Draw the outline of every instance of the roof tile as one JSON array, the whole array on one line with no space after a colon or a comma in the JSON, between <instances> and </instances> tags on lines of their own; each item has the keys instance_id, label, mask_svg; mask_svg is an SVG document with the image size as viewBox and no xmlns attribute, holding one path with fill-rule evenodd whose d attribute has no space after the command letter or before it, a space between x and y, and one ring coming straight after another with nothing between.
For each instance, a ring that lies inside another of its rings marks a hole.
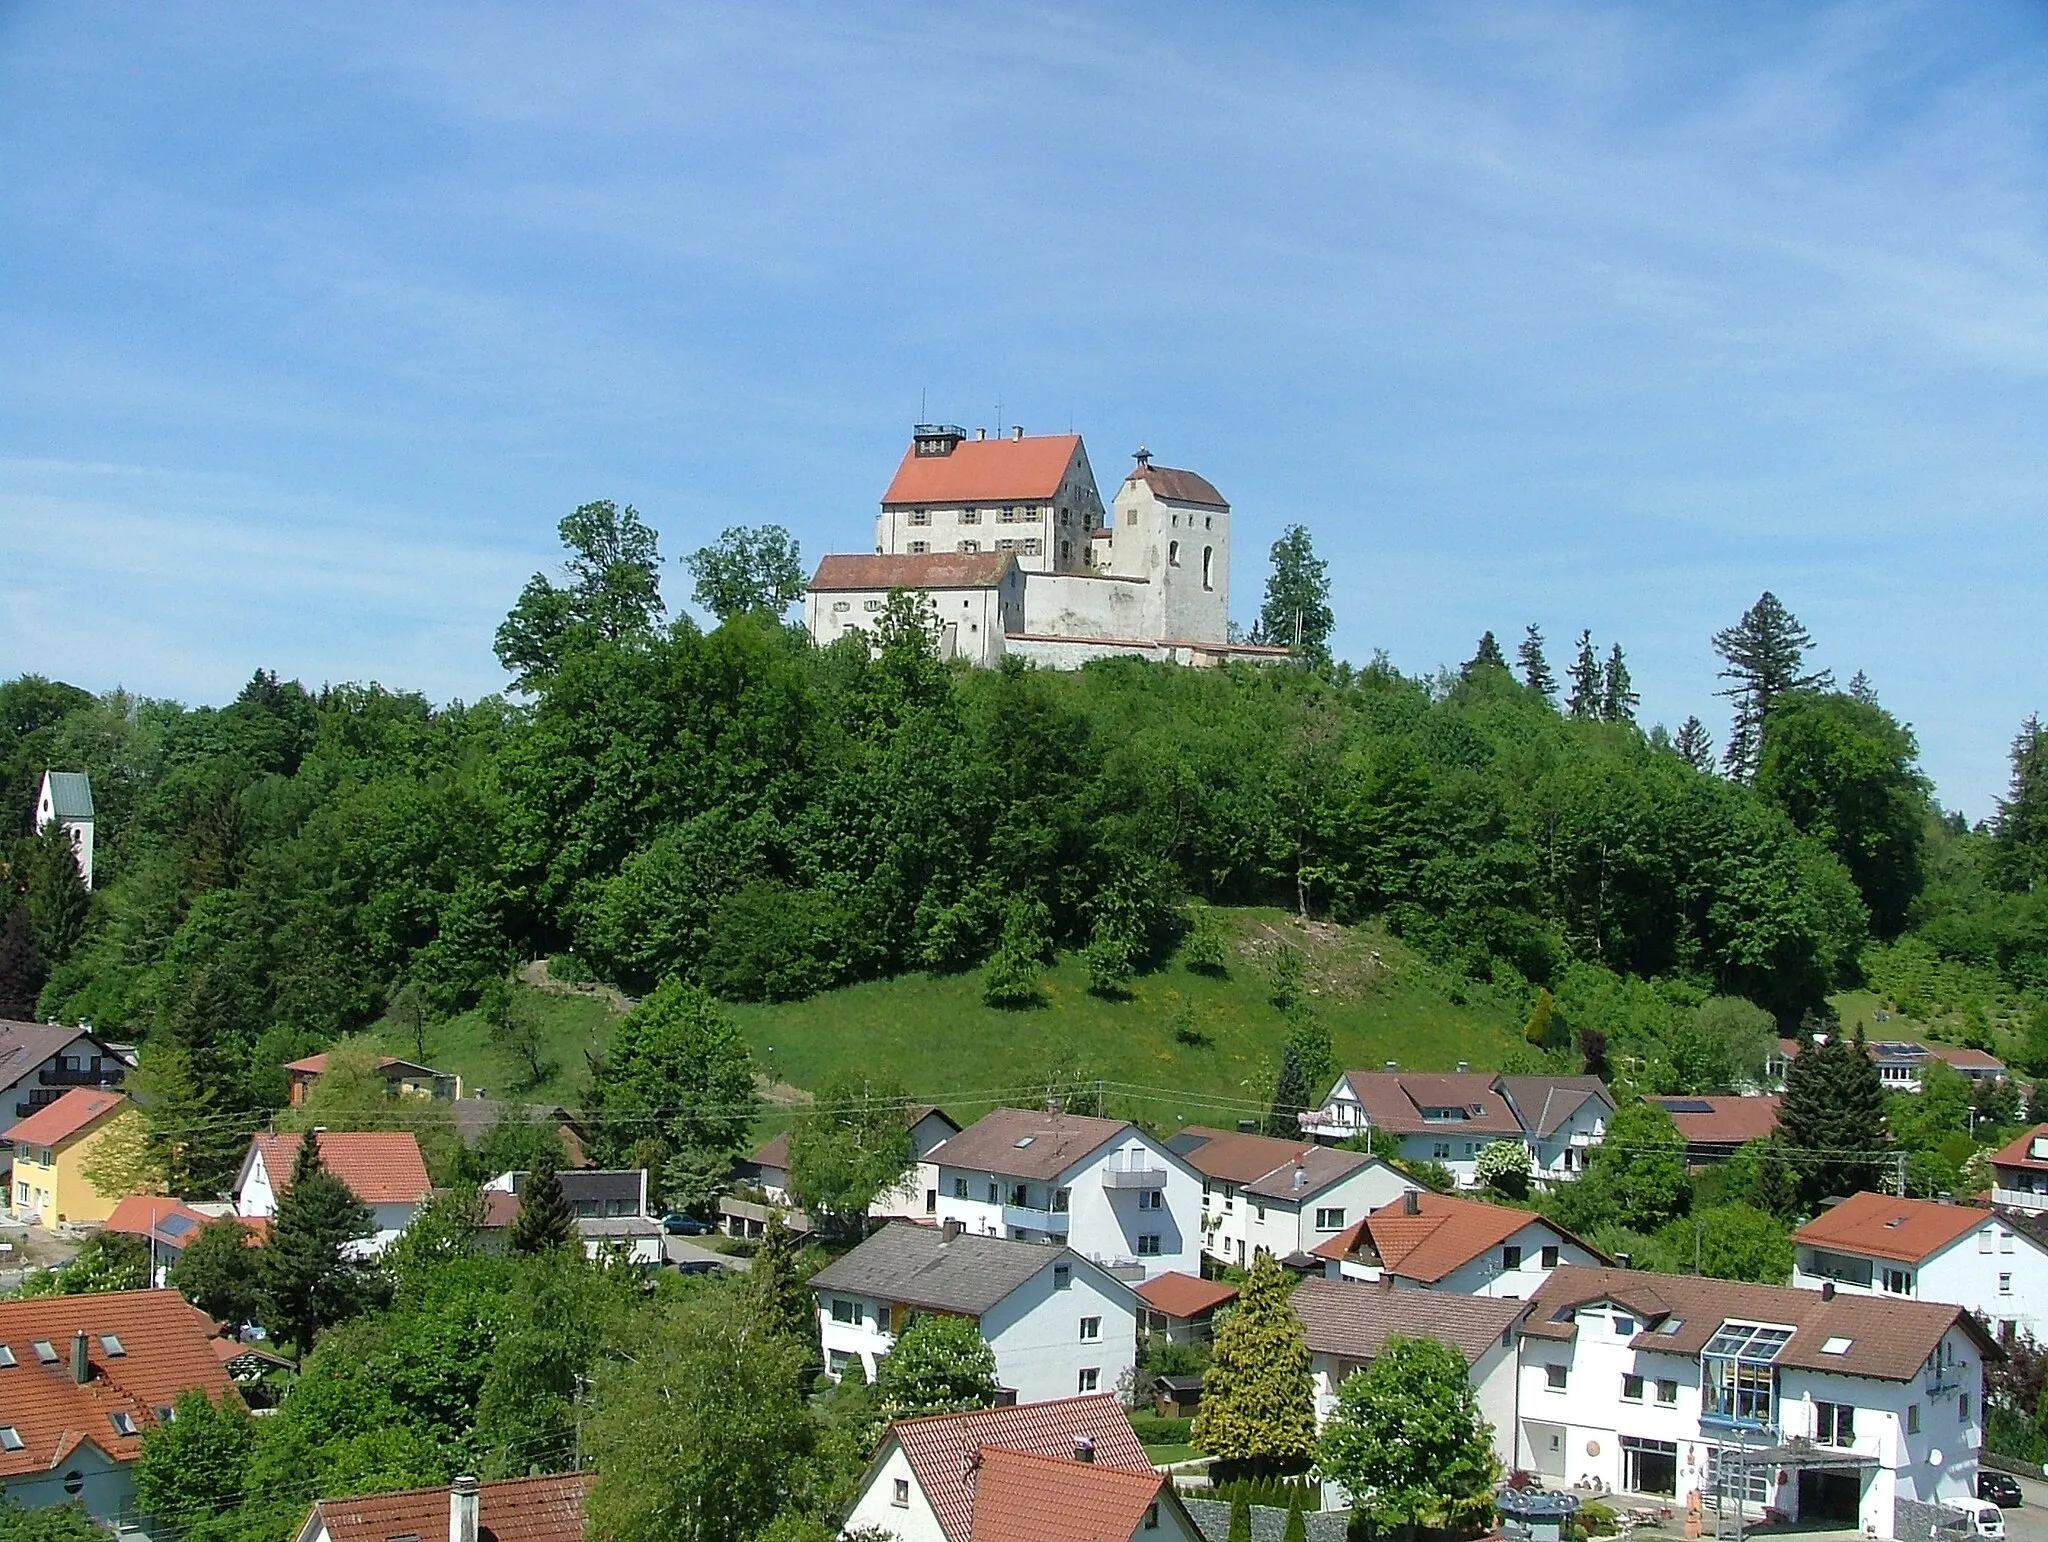
<instances>
[{"instance_id":1,"label":"roof tile","mask_svg":"<svg viewBox=\"0 0 2048 1542\"><path fill-rule=\"evenodd\" d=\"M1879 1193L1861 1192L1825 1209L1793 1233L1793 1241L1823 1248L1916 1263L1993 1220L1987 1210L1929 1200L1899 1198Z\"/></svg>"},{"instance_id":2,"label":"roof tile","mask_svg":"<svg viewBox=\"0 0 2048 1542\"><path fill-rule=\"evenodd\" d=\"M985 553L859 554L828 555L822 558L808 588L814 592L865 591L901 588L911 590L976 589L998 586L1016 562L1011 551Z\"/></svg>"},{"instance_id":3,"label":"roof tile","mask_svg":"<svg viewBox=\"0 0 2048 1542\"><path fill-rule=\"evenodd\" d=\"M122 1093L102 1088L74 1087L59 1098L16 1123L6 1134L18 1147L25 1145L54 1146L81 1132L97 1121L130 1104L130 1100Z\"/></svg>"},{"instance_id":4,"label":"roof tile","mask_svg":"<svg viewBox=\"0 0 2048 1542\"><path fill-rule=\"evenodd\" d=\"M1053 1538L1085 1539L1089 1542L1129 1542L1168 1479L1150 1467L1143 1473L1076 1460L1071 1451L1063 1457L984 1446L972 1501L971 1542L1044 1542Z\"/></svg>"},{"instance_id":5,"label":"roof tile","mask_svg":"<svg viewBox=\"0 0 2048 1542\"><path fill-rule=\"evenodd\" d=\"M1288 1299L1303 1324L1311 1351L1337 1355L1346 1359L1369 1360L1377 1356L1389 1337L1430 1337L1457 1349L1471 1366L1527 1311L1527 1303L1517 1300L1452 1295L1312 1276L1302 1281Z\"/></svg>"},{"instance_id":6,"label":"roof tile","mask_svg":"<svg viewBox=\"0 0 2048 1542\"><path fill-rule=\"evenodd\" d=\"M1054 1178L1134 1127L1129 1122L1021 1109L1003 1108L994 1110L932 1149L925 1159L936 1164L1016 1178L1045 1180Z\"/></svg>"},{"instance_id":7,"label":"roof tile","mask_svg":"<svg viewBox=\"0 0 2048 1542\"><path fill-rule=\"evenodd\" d=\"M1190 1318L1237 1298L1237 1289L1220 1281L1208 1280L1176 1271L1169 1271L1154 1277L1135 1287L1136 1294L1152 1310L1177 1318Z\"/></svg>"},{"instance_id":8,"label":"roof tile","mask_svg":"<svg viewBox=\"0 0 2048 1542\"><path fill-rule=\"evenodd\" d=\"M882 500L883 505L1001 502L1006 499L1046 500L1056 495L1082 445L1079 434L960 441L947 455L919 455L914 445L907 450Z\"/></svg>"},{"instance_id":9,"label":"roof tile","mask_svg":"<svg viewBox=\"0 0 2048 1542\"><path fill-rule=\"evenodd\" d=\"M942 1228L899 1219L883 1227L864 1242L811 1277L810 1286L817 1291L843 1291L934 1310L979 1317L1055 1262L1070 1265L1080 1256L1064 1246L1012 1240L963 1232L949 1237Z\"/></svg>"},{"instance_id":10,"label":"roof tile","mask_svg":"<svg viewBox=\"0 0 2048 1542\"><path fill-rule=\"evenodd\" d=\"M365 1204L423 1202L433 1192L416 1138L410 1131L321 1131L317 1137L321 1162ZM281 1201L289 1187L302 1136L296 1132L253 1135L249 1155L244 1160L244 1178L251 1157L261 1152L274 1195Z\"/></svg>"},{"instance_id":11,"label":"roof tile","mask_svg":"<svg viewBox=\"0 0 2048 1542\"><path fill-rule=\"evenodd\" d=\"M585 1501L593 1476L588 1472L537 1476L481 1483L478 1495L478 1542L582 1542ZM316 1520L323 1523L332 1542L390 1542L405 1536L425 1542L446 1542L449 1526L450 1488L444 1487L320 1500L299 1533L304 1538Z\"/></svg>"}]
</instances>

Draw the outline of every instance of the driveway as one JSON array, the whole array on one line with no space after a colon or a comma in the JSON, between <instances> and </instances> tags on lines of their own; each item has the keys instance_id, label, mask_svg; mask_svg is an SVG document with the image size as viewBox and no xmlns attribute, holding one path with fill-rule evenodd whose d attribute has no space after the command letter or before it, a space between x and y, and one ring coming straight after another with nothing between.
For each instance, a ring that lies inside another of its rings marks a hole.
<instances>
[{"instance_id":1,"label":"driveway","mask_svg":"<svg viewBox=\"0 0 2048 1542\"><path fill-rule=\"evenodd\" d=\"M2020 1482L2027 1501L2024 1508L2004 1510L2008 1538L2013 1542L2048 1542L2048 1483L2041 1479L2022 1476Z\"/></svg>"},{"instance_id":2,"label":"driveway","mask_svg":"<svg viewBox=\"0 0 2048 1542\"><path fill-rule=\"evenodd\" d=\"M665 1234L663 1238L664 1260L671 1265L694 1265L700 1267L706 1265L742 1272L748 1268L750 1262L747 1258L720 1253L687 1238ZM2048 1542L2048 1537L2044 1537L2041 1542Z\"/></svg>"}]
</instances>

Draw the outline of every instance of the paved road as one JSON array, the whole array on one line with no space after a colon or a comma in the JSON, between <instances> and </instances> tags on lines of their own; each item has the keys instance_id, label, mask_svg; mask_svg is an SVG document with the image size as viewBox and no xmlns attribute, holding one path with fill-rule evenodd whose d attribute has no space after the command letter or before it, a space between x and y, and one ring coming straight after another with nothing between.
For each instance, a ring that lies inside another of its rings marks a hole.
<instances>
[{"instance_id":1,"label":"paved road","mask_svg":"<svg viewBox=\"0 0 2048 1542\"><path fill-rule=\"evenodd\" d=\"M692 1240L676 1236L664 1235L663 1241L665 1261L672 1265L687 1263L709 1263L717 1267L744 1272L751 1262L747 1258L719 1253ZM2041 1542L2048 1542L2048 1537L2044 1537Z\"/></svg>"},{"instance_id":2,"label":"paved road","mask_svg":"<svg viewBox=\"0 0 2048 1542\"><path fill-rule=\"evenodd\" d=\"M2037 1478L2021 1477L2020 1482L2027 1501L2024 1508L2004 1510L2007 1533L2010 1542L2048 1542L2048 1482Z\"/></svg>"}]
</instances>

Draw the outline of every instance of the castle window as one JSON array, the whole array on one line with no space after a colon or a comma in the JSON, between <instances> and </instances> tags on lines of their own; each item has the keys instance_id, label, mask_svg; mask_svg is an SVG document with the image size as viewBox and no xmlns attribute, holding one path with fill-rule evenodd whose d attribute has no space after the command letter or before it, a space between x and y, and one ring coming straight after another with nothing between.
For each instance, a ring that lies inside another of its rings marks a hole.
<instances>
[{"instance_id":1,"label":"castle window","mask_svg":"<svg viewBox=\"0 0 2048 1542\"><path fill-rule=\"evenodd\" d=\"M1170 566L1180 566L1180 544L1176 541L1171 541L1169 545L1168 561Z\"/></svg>"},{"instance_id":2,"label":"castle window","mask_svg":"<svg viewBox=\"0 0 2048 1542\"><path fill-rule=\"evenodd\" d=\"M835 613L839 613L849 611L852 604L848 601L838 601L833 603L832 609Z\"/></svg>"},{"instance_id":3,"label":"castle window","mask_svg":"<svg viewBox=\"0 0 2048 1542\"><path fill-rule=\"evenodd\" d=\"M1202 567L1202 582L1204 590L1212 590L1214 586L1213 579L1213 547L1205 547L1203 552Z\"/></svg>"},{"instance_id":4,"label":"castle window","mask_svg":"<svg viewBox=\"0 0 2048 1542\"><path fill-rule=\"evenodd\" d=\"M910 541L907 545L907 551L911 554L924 554L929 552L929 543L925 541Z\"/></svg>"},{"instance_id":5,"label":"castle window","mask_svg":"<svg viewBox=\"0 0 2048 1542\"><path fill-rule=\"evenodd\" d=\"M1205 516L1204 525L1205 529L1213 528L1213 516Z\"/></svg>"},{"instance_id":6,"label":"castle window","mask_svg":"<svg viewBox=\"0 0 2048 1542\"><path fill-rule=\"evenodd\" d=\"M966 525L978 525L981 519L980 510L972 508L960 510L959 523Z\"/></svg>"},{"instance_id":7,"label":"castle window","mask_svg":"<svg viewBox=\"0 0 2048 1542\"><path fill-rule=\"evenodd\" d=\"M863 609L869 612L879 612L883 607L883 601L878 598L869 598L864 601Z\"/></svg>"},{"instance_id":8,"label":"castle window","mask_svg":"<svg viewBox=\"0 0 2048 1542\"><path fill-rule=\"evenodd\" d=\"M931 522L931 515L928 509L913 509L910 514L909 523L914 526L928 526Z\"/></svg>"},{"instance_id":9,"label":"castle window","mask_svg":"<svg viewBox=\"0 0 2048 1542\"><path fill-rule=\"evenodd\" d=\"M963 539L958 544L958 551L962 553L977 553L981 550L979 540L970 539Z\"/></svg>"},{"instance_id":10,"label":"castle window","mask_svg":"<svg viewBox=\"0 0 2048 1542\"><path fill-rule=\"evenodd\" d=\"M1041 539L1036 537L1029 537L1022 540L1021 547L1024 552L1029 555L1038 555L1042 553L1043 547Z\"/></svg>"},{"instance_id":11,"label":"castle window","mask_svg":"<svg viewBox=\"0 0 2048 1542\"><path fill-rule=\"evenodd\" d=\"M1071 543L1064 540L1060 542L1059 554L1062 562L1071 560Z\"/></svg>"}]
</instances>

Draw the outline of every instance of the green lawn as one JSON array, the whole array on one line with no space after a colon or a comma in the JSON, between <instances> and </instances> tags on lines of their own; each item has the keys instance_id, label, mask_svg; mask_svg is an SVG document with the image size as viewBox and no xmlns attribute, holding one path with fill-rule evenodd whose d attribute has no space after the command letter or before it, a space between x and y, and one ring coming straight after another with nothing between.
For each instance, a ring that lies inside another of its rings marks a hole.
<instances>
[{"instance_id":1,"label":"green lawn","mask_svg":"<svg viewBox=\"0 0 2048 1542\"><path fill-rule=\"evenodd\" d=\"M545 1045L543 1060L550 1073L537 1085L531 1085L528 1068L499 1042L478 1014L471 1012L429 1027L426 1037L427 1059L438 1068L455 1071L463 1078L465 1096L479 1093L514 1101L575 1103L588 1076L585 1050L601 1048L615 1018L606 1003L588 996L567 996L520 986L523 1007L539 1016ZM411 1059L415 1049L409 1035L394 1031L387 1021L373 1036L387 1052Z\"/></svg>"}]
</instances>

